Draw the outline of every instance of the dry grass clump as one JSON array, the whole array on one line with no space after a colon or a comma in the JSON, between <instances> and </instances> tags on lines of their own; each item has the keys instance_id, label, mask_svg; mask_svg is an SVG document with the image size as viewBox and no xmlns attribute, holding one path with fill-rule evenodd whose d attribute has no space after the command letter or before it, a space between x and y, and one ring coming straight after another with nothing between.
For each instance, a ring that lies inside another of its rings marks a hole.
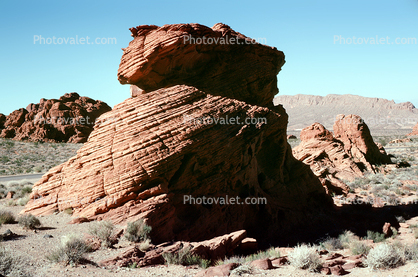
<instances>
[{"instance_id":1,"label":"dry grass clump","mask_svg":"<svg viewBox=\"0 0 418 277\"><path fill-rule=\"evenodd\" d=\"M89 226L89 228L88 232L92 235L100 239L103 248L107 248L111 246L111 239L114 234L115 227L111 221L98 221L100 222L95 222Z\"/></svg>"},{"instance_id":2,"label":"dry grass clump","mask_svg":"<svg viewBox=\"0 0 418 277\"><path fill-rule=\"evenodd\" d=\"M13 214L10 211L2 210L0 212L0 225L3 224L11 224L15 223L15 218Z\"/></svg>"},{"instance_id":3,"label":"dry grass clump","mask_svg":"<svg viewBox=\"0 0 418 277\"><path fill-rule=\"evenodd\" d=\"M370 249L370 248L365 242L358 240L354 240L350 245L350 250L353 255L366 255L369 253Z\"/></svg>"},{"instance_id":4,"label":"dry grass clump","mask_svg":"<svg viewBox=\"0 0 418 277\"><path fill-rule=\"evenodd\" d=\"M372 269L383 269L394 268L404 264L404 255L400 249L392 245L385 243L383 243L376 246L375 248L371 249L364 262L366 265Z\"/></svg>"},{"instance_id":5,"label":"dry grass clump","mask_svg":"<svg viewBox=\"0 0 418 277\"><path fill-rule=\"evenodd\" d=\"M374 243L377 243L385 241L385 234L377 232L375 232L368 230L367 233L366 239L371 240L373 240Z\"/></svg>"},{"instance_id":6,"label":"dry grass clump","mask_svg":"<svg viewBox=\"0 0 418 277\"><path fill-rule=\"evenodd\" d=\"M245 264L243 264L239 266L238 267L231 271L231 276L235 275L239 275L240 276L244 274L252 274L254 273L254 269L251 265Z\"/></svg>"},{"instance_id":7,"label":"dry grass clump","mask_svg":"<svg viewBox=\"0 0 418 277\"><path fill-rule=\"evenodd\" d=\"M320 241L320 246L328 251L335 251L340 250L344 248L343 245L342 240L341 242L340 238L335 238L329 237L321 242Z\"/></svg>"},{"instance_id":8,"label":"dry grass clump","mask_svg":"<svg viewBox=\"0 0 418 277\"><path fill-rule=\"evenodd\" d=\"M18 256L14 253L12 253L7 250L1 246L0 247L0 275L3 276L23 276L28 277L33 276L33 273L28 271L28 265L26 260L20 256Z\"/></svg>"},{"instance_id":9,"label":"dry grass clump","mask_svg":"<svg viewBox=\"0 0 418 277\"><path fill-rule=\"evenodd\" d=\"M234 256L226 258L223 260L217 260L216 265L228 264L231 263L244 264L249 263L255 260L263 259L268 258L277 258L281 257L280 251L274 247L270 247L270 248L264 251L260 251L254 254L253 254L246 256Z\"/></svg>"},{"instance_id":10,"label":"dry grass clump","mask_svg":"<svg viewBox=\"0 0 418 277\"><path fill-rule=\"evenodd\" d=\"M127 227L125 234L125 238L129 241L133 242L137 242L146 241L148 238L148 236L152 229L152 227L151 227L145 223L143 219L140 219L133 222L128 222Z\"/></svg>"},{"instance_id":11,"label":"dry grass clump","mask_svg":"<svg viewBox=\"0 0 418 277\"><path fill-rule=\"evenodd\" d=\"M350 250L353 255L366 254L369 252L370 248L368 245L352 232L347 230L338 236L338 243L334 243L338 246L342 247L338 249L350 249Z\"/></svg>"},{"instance_id":12,"label":"dry grass clump","mask_svg":"<svg viewBox=\"0 0 418 277\"><path fill-rule=\"evenodd\" d=\"M290 265L291 265L296 268L309 270L312 271L316 271L321 267L321 263L320 256L317 252L316 248L311 246L305 245L299 245L294 248L294 249L289 255L289 259Z\"/></svg>"},{"instance_id":13,"label":"dry grass clump","mask_svg":"<svg viewBox=\"0 0 418 277\"><path fill-rule=\"evenodd\" d=\"M41 223L39 219L31 214L26 214L18 217L18 224L22 226L24 229L31 230L38 228L41 226Z\"/></svg>"},{"instance_id":14,"label":"dry grass clump","mask_svg":"<svg viewBox=\"0 0 418 277\"><path fill-rule=\"evenodd\" d=\"M63 237L62 241L62 245L61 245L46 256L48 260L58 263L62 263L66 266L69 265L78 265L81 261L85 259L84 256L86 253L90 251L90 247L84 240L72 235L69 236Z\"/></svg>"},{"instance_id":15,"label":"dry grass clump","mask_svg":"<svg viewBox=\"0 0 418 277\"><path fill-rule=\"evenodd\" d=\"M183 266L192 265L198 265L203 268L207 268L210 264L210 261L202 258L200 256L192 254L189 247L185 247L176 252L171 253L167 252L163 253L162 255L164 259L166 264L179 265L185 265Z\"/></svg>"}]
</instances>

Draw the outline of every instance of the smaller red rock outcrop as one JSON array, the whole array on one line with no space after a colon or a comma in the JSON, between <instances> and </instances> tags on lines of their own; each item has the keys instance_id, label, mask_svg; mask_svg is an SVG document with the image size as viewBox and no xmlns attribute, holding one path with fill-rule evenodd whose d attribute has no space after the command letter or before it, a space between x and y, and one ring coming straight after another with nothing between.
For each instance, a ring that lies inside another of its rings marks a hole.
<instances>
[{"instance_id":1,"label":"smaller red rock outcrop","mask_svg":"<svg viewBox=\"0 0 418 277\"><path fill-rule=\"evenodd\" d=\"M418 136L418 123L413 127L413 131L409 134L407 135L410 136Z\"/></svg>"},{"instance_id":2,"label":"smaller red rock outcrop","mask_svg":"<svg viewBox=\"0 0 418 277\"><path fill-rule=\"evenodd\" d=\"M296 158L310 166L313 171L320 179L324 187L328 188L328 192L343 193L347 193L349 189L343 180L352 180L363 175L364 171L375 172L374 165L391 163L390 157L386 153L384 148L375 144L367 126L357 115L338 115L334 128L335 136L320 123L315 123L303 129L300 136L302 143L293 149L293 153Z\"/></svg>"},{"instance_id":3,"label":"smaller red rock outcrop","mask_svg":"<svg viewBox=\"0 0 418 277\"><path fill-rule=\"evenodd\" d=\"M8 116L0 115L0 137L21 140L36 141L81 143L86 142L89 135L92 132L95 121L100 115L111 110L107 104L97 99L97 101L87 97L81 97L76 93L68 93L58 99L41 99L39 104L29 104L26 109L22 108L14 111Z\"/></svg>"},{"instance_id":4,"label":"smaller red rock outcrop","mask_svg":"<svg viewBox=\"0 0 418 277\"><path fill-rule=\"evenodd\" d=\"M341 114L337 116L333 129L334 137L344 143L345 152L354 158L355 163L361 163L367 167L367 170L373 171L372 165L385 164L391 163L390 157L377 146L374 142L369 129L367 125L360 116L351 114L347 115Z\"/></svg>"},{"instance_id":5,"label":"smaller red rock outcrop","mask_svg":"<svg viewBox=\"0 0 418 277\"><path fill-rule=\"evenodd\" d=\"M117 256L100 262L101 265L108 266L112 266L125 267L135 262L140 267L160 264L164 263L163 253L177 253L183 249L189 249L191 254L200 256L201 258L208 259L212 261L216 261L225 257L232 255L234 250L239 246L242 240L246 238L247 234L245 230L238 231L208 240L199 242L190 242L178 241L174 243L163 243L144 253L135 246L129 248L125 251Z\"/></svg>"}]
</instances>

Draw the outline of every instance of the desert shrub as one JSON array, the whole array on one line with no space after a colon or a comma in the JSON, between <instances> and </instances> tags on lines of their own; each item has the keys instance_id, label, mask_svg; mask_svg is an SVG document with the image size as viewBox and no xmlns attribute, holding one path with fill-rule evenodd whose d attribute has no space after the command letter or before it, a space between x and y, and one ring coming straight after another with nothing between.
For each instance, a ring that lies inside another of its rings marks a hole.
<instances>
[{"instance_id":1,"label":"desert shrub","mask_svg":"<svg viewBox=\"0 0 418 277\"><path fill-rule=\"evenodd\" d=\"M114 232L115 227L111 221L99 221L101 222L96 222L90 225L88 230L90 234L100 239L102 244L102 247L110 247L111 245L111 238Z\"/></svg>"},{"instance_id":2,"label":"desert shrub","mask_svg":"<svg viewBox=\"0 0 418 277\"><path fill-rule=\"evenodd\" d=\"M351 243L354 241L358 240L358 237L354 235L354 233L350 231L347 230L340 234L338 238L340 242L342 247L345 248L350 248Z\"/></svg>"},{"instance_id":3,"label":"desert shrub","mask_svg":"<svg viewBox=\"0 0 418 277\"><path fill-rule=\"evenodd\" d=\"M355 255L367 255L370 250L370 248L365 242L357 240L351 242L349 247L352 254Z\"/></svg>"},{"instance_id":4,"label":"desert shrub","mask_svg":"<svg viewBox=\"0 0 418 277\"><path fill-rule=\"evenodd\" d=\"M254 272L254 268L251 266L247 264L245 264L238 266L238 267L231 271L231 275L238 275L240 276L244 274L253 274Z\"/></svg>"},{"instance_id":5,"label":"desert shrub","mask_svg":"<svg viewBox=\"0 0 418 277\"><path fill-rule=\"evenodd\" d=\"M319 269L321 265L321 262L320 257L315 248L307 245L299 245L295 247L295 248L289 255L289 261L292 266L296 268L303 269L307 269L311 271L315 271Z\"/></svg>"},{"instance_id":6,"label":"desert shrub","mask_svg":"<svg viewBox=\"0 0 418 277\"><path fill-rule=\"evenodd\" d=\"M23 194L30 194L32 191L32 187L30 186L26 186L24 187L23 187L21 191L22 191Z\"/></svg>"},{"instance_id":7,"label":"desert shrub","mask_svg":"<svg viewBox=\"0 0 418 277\"><path fill-rule=\"evenodd\" d=\"M334 238L330 237L320 242L320 246L325 249L329 251L334 251L339 250L344 248L342 243L340 239L338 238Z\"/></svg>"},{"instance_id":8,"label":"desert shrub","mask_svg":"<svg viewBox=\"0 0 418 277\"><path fill-rule=\"evenodd\" d=\"M407 260L414 261L418 261L418 242L413 243L413 244L406 248L405 253L405 259Z\"/></svg>"},{"instance_id":9,"label":"desert shrub","mask_svg":"<svg viewBox=\"0 0 418 277\"><path fill-rule=\"evenodd\" d=\"M277 258L281 256L279 250L273 247L270 247L270 248L264 251L260 251L254 254L244 257L244 261L247 262L251 262L255 260L263 259L268 258Z\"/></svg>"},{"instance_id":10,"label":"desert shrub","mask_svg":"<svg viewBox=\"0 0 418 277\"><path fill-rule=\"evenodd\" d=\"M14 253L11 253L4 248L0 246L0 275L3 276L22 276L29 277L34 275L28 270L28 266L27 261L20 256L18 256Z\"/></svg>"},{"instance_id":11,"label":"desert shrub","mask_svg":"<svg viewBox=\"0 0 418 277\"><path fill-rule=\"evenodd\" d=\"M192 254L189 247L185 247L176 252L172 253L166 252L162 254L166 264L182 265L186 266L187 265L198 265L203 268L207 268L210 264L210 260L202 259L200 256Z\"/></svg>"},{"instance_id":12,"label":"desert shrub","mask_svg":"<svg viewBox=\"0 0 418 277\"><path fill-rule=\"evenodd\" d=\"M375 232L369 230L368 229L366 238L369 240L373 240L374 244L375 243L383 242L385 239L385 235L383 233Z\"/></svg>"},{"instance_id":13,"label":"desert shrub","mask_svg":"<svg viewBox=\"0 0 418 277\"><path fill-rule=\"evenodd\" d=\"M41 223L39 219L31 214L28 214L18 217L18 222L23 228L28 229L35 229L41 226Z\"/></svg>"},{"instance_id":14,"label":"desert shrub","mask_svg":"<svg viewBox=\"0 0 418 277\"><path fill-rule=\"evenodd\" d=\"M148 236L152 229L152 227L151 227L145 223L143 219L140 219L133 222L128 222L127 227L125 234L126 239L132 242L138 242L146 240Z\"/></svg>"},{"instance_id":15,"label":"desert shrub","mask_svg":"<svg viewBox=\"0 0 418 277\"><path fill-rule=\"evenodd\" d=\"M6 204L8 206L16 206L17 205L15 200L11 199L7 201Z\"/></svg>"},{"instance_id":16,"label":"desert shrub","mask_svg":"<svg viewBox=\"0 0 418 277\"><path fill-rule=\"evenodd\" d=\"M30 198L28 196L24 196L26 197L20 198L16 201L16 204L20 206L24 206L29 202Z\"/></svg>"},{"instance_id":17,"label":"desert shrub","mask_svg":"<svg viewBox=\"0 0 418 277\"><path fill-rule=\"evenodd\" d=\"M69 215L72 215L73 213L73 209L72 208L68 208L64 210L64 214L65 213Z\"/></svg>"},{"instance_id":18,"label":"desert shrub","mask_svg":"<svg viewBox=\"0 0 418 277\"><path fill-rule=\"evenodd\" d=\"M36 166L33 168L33 172L35 173L39 173L42 172L43 169L42 166Z\"/></svg>"},{"instance_id":19,"label":"desert shrub","mask_svg":"<svg viewBox=\"0 0 418 277\"><path fill-rule=\"evenodd\" d=\"M394 268L403 264L404 263L401 251L397 248L392 245L387 244L383 243L376 246L375 248L371 249L365 260L365 264L369 267L373 269L377 269Z\"/></svg>"},{"instance_id":20,"label":"desert shrub","mask_svg":"<svg viewBox=\"0 0 418 277\"><path fill-rule=\"evenodd\" d=\"M151 241L149 239L145 239L147 240L142 241L139 246L139 249L144 252L148 251L150 249L151 245Z\"/></svg>"},{"instance_id":21,"label":"desert shrub","mask_svg":"<svg viewBox=\"0 0 418 277\"><path fill-rule=\"evenodd\" d=\"M368 184L369 184L369 180L367 178L361 177L357 177L359 178L355 178L354 181L346 181L346 184L351 188L349 189L353 190L357 188L361 188L363 189L367 188Z\"/></svg>"},{"instance_id":22,"label":"desert shrub","mask_svg":"<svg viewBox=\"0 0 418 277\"><path fill-rule=\"evenodd\" d=\"M83 240L74 236L69 236L62 239L62 244L45 257L49 260L58 263L62 263L65 265L76 265L80 263L84 258L85 254L90 251L89 245Z\"/></svg>"},{"instance_id":23,"label":"desert shrub","mask_svg":"<svg viewBox=\"0 0 418 277\"><path fill-rule=\"evenodd\" d=\"M15 223L15 218L13 214L9 211L1 210L0 213L0 224L10 224Z\"/></svg>"}]
</instances>

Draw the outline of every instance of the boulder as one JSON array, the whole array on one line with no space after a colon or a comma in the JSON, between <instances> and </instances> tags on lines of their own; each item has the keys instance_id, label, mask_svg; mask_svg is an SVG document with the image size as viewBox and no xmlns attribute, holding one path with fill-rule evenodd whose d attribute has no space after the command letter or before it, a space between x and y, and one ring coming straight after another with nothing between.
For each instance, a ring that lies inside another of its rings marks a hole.
<instances>
[{"instance_id":1,"label":"boulder","mask_svg":"<svg viewBox=\"0 0 418 277\"><path fill-rule=\"evenodd\" d=\"M311 170L321 179L321 183L329 193L344 194L348 193L349 188L342 180L352 180L356 177L362 176L362 172L358 165L353 162L349 155L345 152L343 143L335 139L330 131L328 131L321 123L315 123L301 130L301 143L297 147L293 148L293 155L302 162L310 166Z\"/></svg>"},{"instance_id":2,"label":"boulder","mask_svg":"<svg viewBox=\"0 0 418 277\"><path fill-rule=\"evenodd\" d=\"M340 114L337 117L333 127L334 137L344 143L345 152L351 156L357 164L361 164L374 173L373 165L387 164L391 163L390 157L384 152L382 153L378 146L374 142L368 127L361 117L353 114L345 115Z\"/></svg>"},{"instance_id":3,"label":"boulder","mask_svg":"<svg viewBox=\"0 0 418 277\"><path fill-rule=\"evenodd\" d=\"M263 270L267 270L275 268L272 264L272 261L268 258L264 258L266 259L261 259L252 261L250 264L252 266L259 269Z\"/></svg>"},{"instance_id":4,"label":"boulder","mask_svg":"<svg viewBox=\"0 0 418 277\"><path fill-rule=\"evenodd\" d=\"M260 44L249 38L233 30L225 24L219 23L210 28L199 24L173 24L160 27L153 25L143 25L130 29L134 39L130 42L128 47L123 49L123 54L118 73L118 78L121 83L135 85L146 92L150 92L162 88L182 84L192 86L212 95L225 96L260 106L273 106L273 98L278 93L277 84L277 75L285 62L284 54L275 48Z\"/></svg>"},{"instance_id":5,"label":"boulder","mask_svg":"<svg viewBox=\"0 0 418 277\"><path fill-rule=\"evenodd\" d=\"M201 242L191 242L179 241L172 243L165 243L158 245L153 249L150 250L145 253L139 250L137 246L131 247L126 250L121 254L118 254L116 257L104 260L99 264L106 266L113 266L124 267L134 263L141 267L160 264L164 263L163 253L177 254L181 251L187 251L192 255L196 255L204 259L215 261L225 258L227 256L232 255L234 251L240 243L246 236L246 230L242 230Z\"/></svg>"},{"instance_id":6,"label":"boulder","mask_svg":"<svg viewBox=\"0 0 418 277\"><path fill-rule=\"evenodd\" d=\"M264 61L261 71L270 68L269 77L278 73L280 52L270 47L257 44L252 47L242 45L241 51L247 53L244 59L239 50L226 52L233 60L219 60L217 56L212 57L213 48L207 57L218 75L193 75L197 85L202 85L207 91L188 85L165 86L184 81L176 78L164 78L160 81L142 72L144 66L162 76L169 60L173 60L173 67L183 74L200 70L201 63L190 63L185 73L177 62L189 61L189 57L182 47L171 48L165 37L179 30L194 30L175 25L158 28L137 28L134 40L130 45L129 51L125 49L118 75L122 83L129 81L146 92L116 105L113 110L98 117L101 124L96 125L88 140L73 158L49 171L34 185L30 200L22 212L39 215L72 208L74 217L86 217L91 220L112 220L116 225L142 218L152 227L151 237L154 244L173 240L200 241L244 229L257 241L276 240L297 226L312 224L319 211L328 210L332 207L332 200L325 192L319 180L306 165L294 158L286 138L287 115L282 106L268 106L266 100L272 87L263 82L264 86L257 82L266 78L258 76L259 62ZM244 89L237 75L247 80L257 79L254 90ZM158 56L148 58L147 66L138 64L142 52L150 53L152 49ZM231 65L234 69L234 54L242 68L236 76L222 66ZM251 105L234 97L245 99L256 96L264 106ZM144 38L146 32L148 41L159 42L160 48L147 48ZM251 53L266 54L255 65ZM233 34L226 27L216 25L223 31ZM237 96L237 91L243 91L242 97ZM164 87L154 91L148 91L158 87Z\"/></svg>"},{"instance_id":7,"label":"boulder","mask_svg":"<svg viewBox=\"0 0 418 277\"><path fill-rule=\"evenodd\" d=\"M385 238L388 238L393 236L393 231L391 227L391 224L388 222L386 222L383 227L382 233L385 235Z\"/></svg>"},{"instance_id":8,"label":"boulder","mask_svg":"<svg viewBox=\"0 0 418 277\"><path fill-rule=\"evenodd\" d=\"M58 99L41 99L39 104L29 104L26 109L22 108L14 111L4 120L0 115L0 137L21 140L35 141L56 142L64 142L79 143L86 142L89 135L93 129L96 119L102 114L112 109L104 102L86 97L81 97L76 93L70 93L64 95Z\"/></svg>"}]
</instances>

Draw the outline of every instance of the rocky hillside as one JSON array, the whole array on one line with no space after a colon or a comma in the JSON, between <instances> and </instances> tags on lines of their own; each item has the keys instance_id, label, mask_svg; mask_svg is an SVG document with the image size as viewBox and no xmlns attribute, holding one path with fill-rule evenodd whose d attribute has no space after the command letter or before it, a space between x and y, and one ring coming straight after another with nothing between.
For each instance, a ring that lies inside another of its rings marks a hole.
<instances>
[{"instance_id":1,"label":"rocky hillside","mask_svg":"<svg viewBox=\"0 0 418 277\"><path fill-rule=\"evenodd\" d=\"M289 122L288 129L289 133L299 134L300 130L316 122L320 123L331 131L335 120L338 114L356 114L363 118L369 127L373 135L404 134L410 133L413 127L418 121L418 110L411 102L395 103L394 101L380 98L371 98L353 95L339 95L331 94L324 97L320 96L298 94L293 96L287 95L280 95L274 98L274 105L282 104L286 110L289 116Z\"/></svg>"},{"instance_id":2,"label":"rocky hillside","mask_svg":"<svg viewBox=\"0 0 418 277\"><path fill-rule=\"evenodd\" d=\"M99 100L94 100L88 97L82 97L75 93L67 93L58 99L46 99L42 98L38 104L29 104L26 109L22 108L14 111L7 116L0 114L0 137L18 140L27 141L59 142L82 143L86 142L88 137L92 131L97 118L102 114L111 110L107 104Z\"/></svg>"}]
</instances>

